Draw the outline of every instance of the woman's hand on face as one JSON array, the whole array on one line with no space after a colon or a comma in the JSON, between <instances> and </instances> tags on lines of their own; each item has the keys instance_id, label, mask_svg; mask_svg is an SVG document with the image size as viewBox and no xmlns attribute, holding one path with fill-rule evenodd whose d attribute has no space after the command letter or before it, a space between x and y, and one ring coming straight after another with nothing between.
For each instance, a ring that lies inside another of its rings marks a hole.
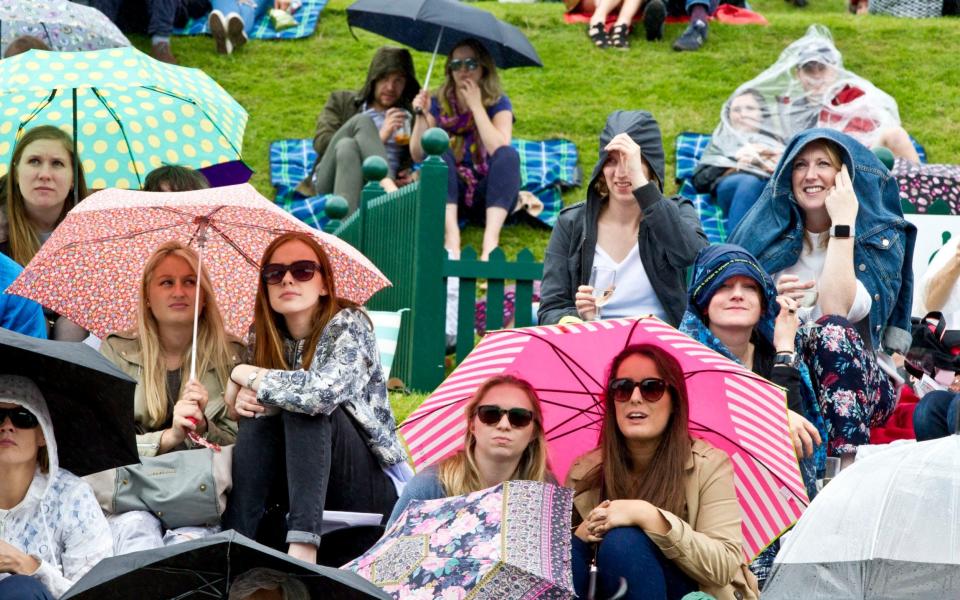
<instances>
[{"instance_id":1,"label":"woman's hand on face","mask_svg":"<svg viewBox=\"0 0 960 600\"><path fill-rule=\"evenodd\" d=\"M33 557L23 552L5 541L0 540L0 573L4 573L26 575L31 575L36 572L40 566L40 562Z\"/></svg>"},{"instance_id":2,"label":"woman's hand on face","mask_svg":"<svg viewBox=\"0 0 960 600\"><path fill-rule=\"evenodd\" d=\"M788 428L790 435L797 457L808 457L812 456L815 446L819 446L822 442L821 436L815 426L803 416L791 410L788 410Z\"/></svg>"},{"instance_id":3,"label":"woman's hand on face","mask_svg":"<svg viewBox=\"0 0 960 600\"><path fill-rule=\"evenodd\" d=\"M470 79L466 79L459 83L457 90L467 106L472 112L485 111L485 107L483 105L481 92L477 83Z\"/></svg>"},{"instance_id":4,"label":"woman's hand on face","mask_svg":"<svg viewBox=\"0 0 960 600\"><path fill-rule=\"evenodd\" d=\"M855 225L859 204L846 165L843 165L835 178L835 185L828 193L825 200L825 207L833 225Z\"/></svg>"},{"instance_id":5,"label":"woman's hand on face","mask_svg":"<svg viewBox=\"0 0 960 600\"><path fill-rule=\"evenodd\" d=\"M776 287L778 296L786 296L798 302L802 300L807 290L813 288L816 284L815 280L801 281L797 275L785 274L779 277L776 283Z\"/></svg>"},{"instance_id":6,"label":"woman's hand on face","mask_svg":"<svg viewBox=\"0 0 960 600\"><path fill-rule=\"evenodd\" d=\"M799 305L798 301L785 295L777 296L776 300L780 307L780 310L774 324L773 344L777 352L791 352L795 351L795 338L800 325L799 317L797 312Z\"/></svg>"},{"instance_id":7,"label":"woman's hand on face","mask_svg":"<svg viewBox=\"0 0 960 600\"><path fill-rule=\"evenodd\" d=\"M578 313L583 321L590 321L595 319L597 312L596 299L593 295L593 287L586 285L580 285L575 295L575 305Z\"/></svg>"},{"instance_id":8,"label":"woman's hand on face","mask_svg":"<svg viewBox=\"0 0 960 600\"><path fill-rule=\"evenodd\" d=\"M236 413L243 417L252 418L263 412L267 409L257 400L257 393L250 389L245 387L241 387L237 395L235 403L235 409Z\"/></svg>"},{"instance_id":9,"label":"woman's hand on face","mask_svg":"<svg viewBox=\"0 0 960 600\"><path fill-rule=\"evenodd\" d=\"M610 153L617 153L619 160L618 169L626 169L633 187L635 189L647 184L648 180L643 170L642 155L640 146L631 138L625 133L619 133L603 148Z\"/></svg>"}]
</instances>

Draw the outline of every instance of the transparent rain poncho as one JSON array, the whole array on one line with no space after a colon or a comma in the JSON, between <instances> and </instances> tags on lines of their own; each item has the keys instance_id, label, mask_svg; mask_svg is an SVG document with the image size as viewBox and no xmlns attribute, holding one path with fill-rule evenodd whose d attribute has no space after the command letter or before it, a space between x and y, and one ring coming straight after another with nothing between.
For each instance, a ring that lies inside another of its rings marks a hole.
<instances>
[{"instance_id":1,"label":"transparent rain poncho","mask_svg":"<svg viewBox=\"0 0 960 600\"><path fill-rule=\"evenodd\" d=\"M798 132L815 127L827 127L849 134L869 148L877 144L881 130L901 125L896 100L865 79L845 69L829 30L819 25L812 25L804 36L789 45L781 54L776 62L756 77L740 86L722 106L721 119L701 160L702 164L737 169L763 177L770 177L780 157L785 142Z\"/></svg>"}]
</instances>

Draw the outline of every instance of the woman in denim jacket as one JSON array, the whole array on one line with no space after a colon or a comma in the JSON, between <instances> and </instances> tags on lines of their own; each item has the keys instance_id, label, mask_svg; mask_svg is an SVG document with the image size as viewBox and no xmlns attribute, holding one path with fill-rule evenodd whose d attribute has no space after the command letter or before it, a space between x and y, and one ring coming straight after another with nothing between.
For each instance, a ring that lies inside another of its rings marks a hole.
<instances>
[{"instance_id":1,"label":"woman in denim jacket","mask_svg":"<svg viewBox=\"0 0 960 600\"><path fill-rule=\"evenodd\" d=\"M886 373L894 373L888 357L876 350L905 353L911 339L909 332L913 282L911 265L916 229L902 217L897 183L872 152L846 134L826 129L812 129L799 134L789 142L773 176L759 200L731 234L729 241L748 249L777 280L778 293L815 302L806 316L809 321L817 320L817 328L800 351L809 361L819 382L819 401L828 421L829 453L851 461L857 445L869 443L869 428L883 423L896 405L896 390Z\"/></svg>"}]
</instances>

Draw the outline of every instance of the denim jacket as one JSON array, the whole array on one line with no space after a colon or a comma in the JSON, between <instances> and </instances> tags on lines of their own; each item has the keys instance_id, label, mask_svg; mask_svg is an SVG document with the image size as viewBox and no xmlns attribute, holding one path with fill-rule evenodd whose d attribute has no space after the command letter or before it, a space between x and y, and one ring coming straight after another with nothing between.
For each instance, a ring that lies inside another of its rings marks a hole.
<instances>
[{"instance_id":1,"label":"denim jacket","mask_svg":"<svg viewBox=\"0 0 960 600\"><path fill-rule=\"evenodd\" d=\"M729 242L740 245L756 256L760 263L768 273L775 273L795 264L801 254L804 232L803 214L795 200L792 189L793 162L801 150L809 143L818 139L828 139L840 146L842 160L850 174L859 205L855 226L854 269L857 277L873 298L868 324L874 349L884 348L905 353L911 343L910 325L913 291L912 259L917 229L903 218L897 181L871 151L849 136L833 130L818 128L799 133L790 140L772 177L757 202L730 235Z\"/></svg>"}]
</instances>

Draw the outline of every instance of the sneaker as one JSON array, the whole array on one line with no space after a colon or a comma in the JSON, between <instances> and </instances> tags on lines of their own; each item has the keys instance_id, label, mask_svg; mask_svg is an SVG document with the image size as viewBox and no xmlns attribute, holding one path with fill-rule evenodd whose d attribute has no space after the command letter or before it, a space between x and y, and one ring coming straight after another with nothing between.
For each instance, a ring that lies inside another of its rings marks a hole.
<instances>
[{"instance_id":1,"label":"sneaker","mask_svg":"<svg viewBox=\"0 0 960 600\"><path fill-rule=\"evenodd\" d=\"M706 40L707 34L707 24L702 21L696 21L689 26L680 37L676 39L672 47L677 51L695 51L700 49Z\"/></svg>"},{"instance_id":2,"label":"sneaker","mask_svg":"<svg viewBox=\"0 0 960 600\"><path fill-rule=\"evenodd\" d=\"M221 11L215 9L210 12L208 19L208 29L215 42L217 54L232 54L233 47L227 36L226 18Z\"/></svg>"},{"instance_id":3,"label":"sneaker","mask_svg":"<svg viewBox=\"0 0 960 600\"><path fill-rule=\"evenodd\" d=\"M231 12L226 17L226 22L227 40L232 45L232 49L236 50L246 44L248 40L242 17L237 12Z\"/></svg>"},{"instance_id":4,"label":"sneaker","mask_svg":"<svg viewBox=\"0 0 960 600\"><path fill-rule=\"evenodd\" d=\"M652 41L662 39L664 30L664 26L667 10L662 0L648 0L643 13L643 20L646 38L648 41Z\"/></svg>"},{"instance_id":5,"label":"sneaker","mask_svg":"<svg viewBox=\"0 0 960 600\"><path fill-rule=\"evenodd\" d=\"M172 53L169 42L164 41L160 42L156 42L152 44L151 55L154 59L170 64L176 65L178 62Z\"/></svg>"}]
</instances>

